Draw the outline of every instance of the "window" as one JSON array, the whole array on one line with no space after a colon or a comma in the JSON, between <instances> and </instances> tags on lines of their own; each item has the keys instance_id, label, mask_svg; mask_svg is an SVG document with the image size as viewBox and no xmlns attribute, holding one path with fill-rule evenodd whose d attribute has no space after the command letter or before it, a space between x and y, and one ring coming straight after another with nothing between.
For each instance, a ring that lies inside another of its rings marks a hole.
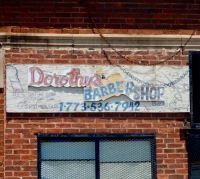
<instances>
[{"instance_id":1,"label":"window","mask_svg":"<svg viewBox=\"0 0 200 179\"><path fill-rule=\"evenodd\" d=\"M40 134L38 136L38 178L41 179L134 179L151 179L156 178L156 165L155 142L155 134L91 134Z\"/></svg>"},{"instance_id":2,"label":"window","mask_svg":"<svg viewBox=\"0 0 200 179\"><path fill-rule=\"evenodd\" d=\"M200 128L200 110L199 112L200 104L200 52L190 52L190 58L189 62L190 68L190 100L191 116L192 120L191 122L191 126Z\"/></svg>"},{"instance_id":3,"label":"window","mask_svg":"<svg viewBox=\"0 0 200 179\"><path fill-rule=\"evenodd\" d=\"M188 137L188 157L189 173L189 178L192 179L199 179L200 173L200 134L189 134Z\"/></svg>"}]
</instances>

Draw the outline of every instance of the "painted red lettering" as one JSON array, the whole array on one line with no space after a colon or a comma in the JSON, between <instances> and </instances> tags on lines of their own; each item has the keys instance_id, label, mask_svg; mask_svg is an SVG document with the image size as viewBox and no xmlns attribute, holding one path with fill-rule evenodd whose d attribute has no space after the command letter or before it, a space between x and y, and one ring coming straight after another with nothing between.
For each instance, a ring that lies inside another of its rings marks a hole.
<instances>
[{"instance_id":1,"label":"painted red lettering","mask_svg":"<svg viewBox=\"0 0 200 179\"><path fill-rule=\"evenodd\" d=\"M47 75L44 79L44 83L46 86L50 86L51 85L53 80L53 76L51 75Z\"/></svg>"},{"instance_id":2,"label":"painted red lettering","mask_svg":"<svg viewBox=\"0 0 200 179\"><path fill-rule=\"evenodd\" d=\"M61 84L59 84L61 77L61 75L56 75L56 74L55 72L53 76L55 79L55 85L59 86Z\"/></svg>"},{"instance_id":3,"label":"painted red lettering","mask_svg":"<svg viewBox=\"0 0 200 179\"><path fill-rule=\"evenodd\" d=\"M64 86L67 84L68 80L67 74L66 76L62 76L60 82L61 85Z\"/></svg>"},{"instance_id":4,"label":"painted red lettering","mask_svg":"<svg viewBox=\"0 0 200 179\"><path fill-rule=\"evenodd\" d=\"M36 67L32 67L28 70L31 72L31 84L29 85L39 85L43 82L44 76L43 71L40 69ZM38 81L36 81L35 77L37 73L39 76Z\"/></svg>"},{"instance_id":5,"label":"painted red lettering","mask_svg":"<svg viewBox=\"0 0 200 179\"><path fill-rule=\"evenodd\" d=\"M97 78L91 83L94 85L98 87L102 85L102 80L100 76L101 75L96 74L93 76Z\"/></svg>"},{"instance_id":6,"label":"painted red lettering","mask_svg":"<svg viewBox=\"0 0 200 179\"><path fill-rule=\"evenodd\" d=\"M102 81L101 77L97 74L96 74L93 76L84 76L80 75L80 69L78 68L74 68L69 72L65 75L58 75L55 73L52 74L54 75L48 74L44 74L44 73L40 68L36 67L32 67L28 70L31 72L31 81L30 85L35 86L42 86L40 85L49 86L51 85L56 86L61 86L82 87L86 87L90 88L93 86L94 86L98 87L102 85Z\"/></svg>"},{"instance_id":7,"label":"painted red lettering","mask_svg":"<svg viewBox=\"0 0 200 179\"><path fill-rule=\"evenodd\" d=\"M79 73L80 75L80 69L79 68L75 68L73 69L68 73L66 73L70 75L70 77L69 82L70 86L74 87L77 86L78 78Z\"/></svg>"}]
</instances>

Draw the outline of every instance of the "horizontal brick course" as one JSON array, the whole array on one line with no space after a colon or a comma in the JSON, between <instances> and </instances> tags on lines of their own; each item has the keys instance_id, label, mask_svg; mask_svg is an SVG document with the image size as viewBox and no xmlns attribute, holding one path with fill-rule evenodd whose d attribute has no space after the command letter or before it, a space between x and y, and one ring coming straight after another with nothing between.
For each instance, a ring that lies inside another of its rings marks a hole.
<instances>
[{"instance_id":1,"label":"horizontal brick course","mask_svg":"<svg viewBox=\"0 0 200 179\"><path fill-rule=\"evenodd\" d=\"M169 59L168 61L163 63L165 65L188 65L188 55L182 54L184 55L177 54L174 58L170 58L176 53L172 52L169 53L163 50L158 51L148 50L141 51L135 50L120 50L119 52L124 58L120 57L113 51L105 51L105 54L102 52L93 51L95 52L93 54L92 51L65 50L32 50L28 48L19 48L19 49L15 48L10 50L6 50L5 59L6 63L11 63L38 64L49 64L53 63L58 64L111 64L117 64L136 65L130 61L137 60L136 63L142 62L146 64L152 64ZM141 117L139 116L149 117L149 114L139 114L139 113L135 115ZM152 114L152 117L162 117L160 113ZM178 117L176 116L181 114L172 113L168 114L171 116ZM31 54L27 54L28 51L31 51ZM104 114L107 115L114 115L112 114ZM45 115L44 113L40 115ZM98 53L102 53L101 55ZM154 56L151 55L154 54ZM157 59L157 61L154 60Z\"/></svg>"}]
</instances>

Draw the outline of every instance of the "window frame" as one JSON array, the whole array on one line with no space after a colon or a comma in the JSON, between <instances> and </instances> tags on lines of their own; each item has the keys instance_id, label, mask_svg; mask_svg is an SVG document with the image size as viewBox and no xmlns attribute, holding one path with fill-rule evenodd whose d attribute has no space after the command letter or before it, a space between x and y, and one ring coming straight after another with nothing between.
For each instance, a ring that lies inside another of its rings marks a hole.
<instances>
[{"instance_id":1,"label":"window frame","mask_svg":"<svg viewBox=\"0 0 200 179\"><path fill-rule=\"evenodd\" d=\"M200 96L198 93L198 87L200 84L200 76L199 76L196 81L195 74L199 74L200 62L200 52L198 51L190 51L189 54L189 74L190 92L190 105L191 123L191 127L198 128L200 128L200 113L198 109L198 106L200 106L200 104L198 104L198 100L200 97ZM199 62L195 61L195 62L193 61L197 59L199 59Z\"/></svg>"},{"instance_id":2,"label":"window frame","mask_svg":"<svg viewBox=\"0 0 200 179\"><path fill-rule=\"evenodd\" d=\"M200 133L199 131L195 131L197 132L188 135L187 138L188 155L188 179L192 179L194 175L193 170L193 166L195 166L195 164L193 164L194 158L195 160L194 155L196 155L195 152L197 149L199 155L200 142L199 144L197 147L197 142L193 142L196 140L199 140L200 141ZM200 173L200 169L199 165L197 168L199 168L198 170Z\"/></svg>"},{"instance_id":3,"label":"window frame","mask_svg":"<svg viewBox=\"0 0 200 179\"><path fill-rule=\"evenodd\" d=\"M91 140L95 141L95 173L96 177L95 179L100 179L100 169L99 150L99 143L101 139L126 139L151 139L151 147L150 145L151 153L151 162L152 166L151 171L152 175L152 179L156 179L157 175L156 162L156 135L153 133L147 133L143 134L38 134L37 136L38 158L37 162L38 174L38 179L41 179L41 169L42 171L41 165L42 161L41 156L41 140L46 140L59 139L63 138L62 139L66 138L67 139L75 139L73 140L82 139ZM96 141L97 139L98 141L97 143Z\"/></svg>"}]
</instances>

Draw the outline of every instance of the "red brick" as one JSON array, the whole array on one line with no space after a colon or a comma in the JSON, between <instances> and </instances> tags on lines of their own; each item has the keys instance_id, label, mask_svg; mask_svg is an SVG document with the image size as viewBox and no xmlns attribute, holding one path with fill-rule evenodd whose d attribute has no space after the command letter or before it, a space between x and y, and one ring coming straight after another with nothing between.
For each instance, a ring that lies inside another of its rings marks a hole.
<instances>
[{"instance_id":1,"label":"red brick","mask_svg":"<svg viewBox=\"0 0 200 179\"><path fill-rule=\"evenodd\" d=\"M122 123L121 126L121 128L130 128L128 129L132 128L136 128L136 124Z\"/></svg>"},{"instance_id":2,"label":"red brick","mask_svg":"<svg viewBox=\"0 0 200 179\"><path fill-rule=\"evenodd\" d=\"M165 141L162 139L156 139L156 143L163 143Z\"/></svg>"},{"instance_id":3,"label":"red brick","mask_svg":"<svg viewBox=\"0 0 200 179\"><path fill-rule=\"evenodd\" d=\"M51 123L55 123L53 124L61 122L64 120L61 118L55 117L57 118L47 118L47 124Z\"/></svg>"},{"instance_id":4,"label":"red brick","mask_svg":"<svg viewBox=\"0 0 200 179\"><path fill-rule=\"evenodd\" d=\"M21 62L23 64L36 64L38 61L35 59L22 59Z\"/></svg>"},{"instance_id":5,"label":"red brick","mask_svg":"<svg viewBox=\"0 0 200 179\"><path fill-rule=\"evenodd\" d=\"M46 133L46 129L31 129L30 131L32 134L45 133Z\"/></svg>"},{"instance_id":6,"label":"red brick","mask_svg":"<svg viewBox=\"0 0 200 179\"><path fill-rule=\"evenodd\" d=\"M87 117L87 114L85 113L73 113L72 112L71 117Z\"/></svg>"},{"instance_id":7,"label":"red brick","mask_svg":"<svg viewBox=\"0 0 200 179\"><path fill-rule=\"evenodd\" d=\"M165 174L175 174L175 170L171 169L167 169L166 171L165 169Z\"/></svg>"},{"instance_id":8,"label":"red brick","mask_svg":"<svg viewBox=\"0 0 200 179\"><path fill-rule=\"evenodd\" d=\"M151 114L147 113L138 113L137 112L136 117L144 117L142 118L147 117L151 117Z\"/></svg>"},{"instance_id":9,"label":"red brick","mask_svg":"<svg viewBox=\"0 0 200 179\"><path fill-rule=\"evenodd\" d=\"M164 170L162 169L157 169L157 174L159 175L164 173Z\"/></svg>"},{"instance_id":10,"label":"red brick","mask_svg":"<svg viewBox=\"0 0 200 179\"><path fill-rule=\"evenodd\" d=\"M54 129L46 129L47 133L62 133L63 132L62 129L58 129L52 128Z\"/></svg>"},{"instance_id":11,"label":"red brick","mask_svg":"<svg viewBox=\"0 0 200 179\"><path fill-rule=\"evenodd\" d=\"M69 29L63 28L62 31L63 34L79 34L79 31L81 34L82 30L85 30L83 29ZM84 33L83 32L83 34L84 34Z\"/></svg>"},{"instance_id":12,"label":"red brick","mask_svg":"<svg viewBox=\"0 0 200 179\"><path fill-rule=\"evenodd\" d=\"M161 133L169 133L167 134L171 133L174 133L174 129L172 128L160 128L159 131Z\"/></svg>"},{"instance_id":13,"label":"red brick","mask_svg":"<svg viewBox=\"0 0 200 179\"><path fill-rule=\"evenodd\" d=\"M129 119L128 117L127 122L130 123L139 123L140 124L145 122L140 118L138 118L134 117L133 119ZM146 123L146 120L145 121Z\"/></svg>"},{"instance_id":14,"label":"red brick","mask_svg":"<svg viewBox=\"0 0 200 179\"><path fill-rule=\"evenodd\" d=\"M35 53L35 50L31 48L22 48L21 51L21 53L29 53L27 54L33 53L31 54Z\"/></svg>"},{"instance_id":15,"label":"red brick","mask_svg":"<svg viewBox=\"0 0 200 179\"><path fill-rule=\"evenodd\" d=\"M24 176L30 176L30 172L21 171L19 172L14 172L14 176L21 176L19 177Z\"/></svg>"},{"instance_id":16,"label":"red brick","mask_svg":"<svg viewBox=\"0 0 200 179\"><path fill-rule=\"evenodd\" d=\"M189 161L186 159L176 159L176 163L183 163L181 164L186 163Z\"/></svg>"},{"instance_id":17,"label":"red brick","mask_svg":"<svg viewBox=\"0 0 200 179\"><path fill-rule=\"evenodd\" d=\"M60 34L61 33L61 29L45 29L45 33L49 33Z\"/></svg>"},{"instance_id":18,"label":"red brick","mask_svg":"<svg viewBox=\"0 0 200 179\"><path fill-rule=\"evenodd\" d=\"M104 128L105 127L104 124L89 124L89 126L88 124L89 128L93 128L98 129L96 128L100 129L98 128Z\"/></svg>"},{"instance_id":19,"label":"red brick","mask_svg":"<svg viewBox=\"0 0 200 179\"><path fill-rule=\"evenodd\" d=\"M151 124L137 124L137 126L136 124L137 128L151 128Z\"/></svg>"},{"instance_id":20,"label":"red brick","mask_svg":"<svg viewBox=\"0 0 200 179\"><path fill-rule=\"evenodd\" d=\"M6 169L4 170L9 171L20 171L20 167L18 166L8 166L4 168Z\"/></svg>"},{"instance_id":21,"label":"red brick","mask_svg":"<svg viewBox=\"0 0 200 179\"><path fill-rule=\"evenodd\" d=\"M188 170L184 168L185 169L176 169L176 174L183 174L187 175L188 174Z\"/></svg>"},{"instance_id":22,"label":"red brick","mask_svg":"<svg viewBox=\"0 0 200 179\"><path fill-rule=\"evenodd\" d=\"M90 126L87 124L72 124L72 128L88 128Z\"/></svg>"},{"instance_id":23,"label":"red brick","mask_svg":"<svg viewBox=\"0 0 200 179\"><path fill-rule=\"evenodd\" d=\"M174 139L164 139L164 143L174 143Z\"/></svg>"},{"instance_id":24,"label":"red brick","mask_svg":"<svg viewBox=\"0 0 200 179\"><path fill-rule=\"evenodd\" d=\"M169 175L169 179L184 179L184 175Z\"/></svg>"},{"instance_id":25,"label":"red brick","mask_svg":"<svg viewBox=\"0 0 200 179\"><path fill-rule=\"evenodd\" d=\"M158 133L158 129L142 129L142 132L145 133Z\"/></svg>"},{"instance_id":26,"label":"red brick","mask_svg":"<svg viewBox=\"0 0 200 179\"><path fill-rule=\"evenodd\" d=\"M12 58L28 58L28 55L26 54L12 54Z\"/></svg>"},{"instance_id":27,"label":"red brick","mask_svg":"<svg viewBox=\"0 0 200 179\"><path fill-rule=\"evenodd\" d=\"M111 133L111 130L109 129L96 129L96 133Z\"/></svg>"},{"instance_id":28,"label":"red brick","mask_svg":"<svg viewBox=\"0 0 200 179\"><path fill-rule=\"evenodd\" d=\"M86 60L71 60L71 64L85 64L86 62ZM87 63L90 64L90 61Z\"/></svg>"},{"instance_id":29,"label":"red brick","mask_svg":"<svg viewBox=\"0 0 200 179\"><path fill-rule=\"evenodd\" d=\"M76 118L64 118L63 121L65 123L74 123L78 122L78 119Z\"/></svg>"},{"instance_id":30,"label":"red brick","mask_svg":"<svg viewBox=\"0 0 200 179\"><path fill-rule=\"evenodd\" d=\"M40 49L42 50L37 50L37 54L41 54L39 55L46 54L44 55L48 54L52 54L53 50L44 50Z\"/></svg>"},{"instance_id":31,"label":"red brick","mask_svg":"<svg viewBox=\"0 0 200 179\"><path fill-rule=\"evenodd\" d=\"M57 54L68 54L68 51L66 50L54 50L54 53Z\"/></svg>"},{"instance_id":32,"label":"red brick","mask_svg":"<svg viewBox=\"0 0 200 179\"><path fill-rule=\"evenodd\" d=\"M127 123L127 119L126 118L122 118L122 117L118 119L115 118L111 121L114 123L124 123L122 124Z\"/></svg>"},{"instance_id":33,"label":"red brick","mask_svg":"<svg viewBox=\"0 0 200 179\"><path fill-rule=\"evenodd\" d=\"M20 160L20 155L6 155L5 158L5 160Z\"/></svg>"},{"instance_id":34,"label":"red brick","mask_svg":"<svg viewBox=\"0 0 200 179\"><path fill-rule=\"evenodd\" d=\"M169 168L177 169L178 168L183 168L183 164L169 164Z\"/></svg>"},{"instance_id":35,"label":"red brick","mask_svg":"<svg viewBox=\"0 0 200 179\"><path fill-rule=\"evenodd\" d=\"M8 176L14 176L12 174L14 173L10 172L5 172L5 176L7 177Z\"/></svg>"},{"instance_id":36,"label":"red brick","mask_svg":"<svg viewBox=\"0 0 200 179\"><path fill-rule=\"evenodd\" d=\"M80 129L80 133L95 133L95 129Z\"/></svg>"},{"instance_id":37,"label":"red brick","mask_svg":"<svg viewBox=\"0 0 200 179\"><path fill-rule=\"evenodd\" d=\"M165 164L158 164L157 167L158 169L163 168L163 169L167 168L167 165Z\"/></svg>"},{"instance_id":38,"label":"red brick","mask_svg":"<svg viewBox=\"0 0 200 179\"><path fill-rule=\"evenodd\" d=\"M105 128L120 128L120 124L105 124Z\"/></svg>"},{"instance_id":39,"label":"red brick","mask_svg":"<svg viewBox=\"0 0 200 179\"><path fill-rule=\"evenodd\" d=\"M9 123L11 124L6 124L6 128L21 128L21 124L13 124Z\"/></svg>"},{"instance_id":40,"label":"red brick","mask_svg":"<svg viewBox=\"0 0 200 179\"><path fill-rule=\"evenodd\" d=\"M163 34L179 34L179 30L163 30Z\"/></svg>"},{"instance_id":41,"label":"red brick","mask_svg":"<svg viewBox=\"0 0 200 179\"><path fill-rule=\"evenodd\" d=\"M111 129L111 133L126 133L127 130L125 129Z\"/></svg>"},{"instance_id":42,"label":"red brick","mask_svg":"<svg viewBox=\"0 0 200 179\"><path fill-rule=\"evenodd\" d=\"M164 123L160 122L162 123L153 123L153 127L158 128L164 128L168 127L168 124Z\"/></svg>"},{"instance_id":43,"label":"red brick","mask_svg":"<svg viewBox=\"0 0 200 179\"><path fill-rule=\"evenodd\" d=\"M4 32L8 33L11 32L11 28L7 27L1 27L0 30L0 32Z\"/></svg>"},{"instance_id":44,"label":"red brick","mask_svg":"<svg viewBox=\"0 0 200 179\"><path fill-rule=\"evenodd\" d=\"M4 136L8 139L16 139L20 138L20 134L7 134Z\"/></svg>"},{"instance_id":45,"label":"red brick","mask_svg":"<svg viewBox=\"0 0 200 179\"><path fill-rule=\"evenodd\" d=\"M183 144L175 144L177 143L173 144L170 143L166 145L168 145L168 148L179 148L183 147Z\"/></svg>"},{"instance_id":46,"label":"red brick","mask_svg":"<svg viewBox=\"0 0 200 179\"><path fill-rule=\"evenodd\" d=\"M157 144L157 147L160 148L166 148L166 144Z\"/></svg>"},{"instance_id":47,"label":"red brick","mask_svg":"<svg viewBox=\"0 0 200 179\"><path fill-rule=\"evenodd\" d=\"M44 58L44 55L40 54L29 54L29 58L41 58L39 59Z\"/></svg>"},{"instance_id":48,"label":"red brick","mask_svg":"<svg viewBox=\"0 0 200 179\"><path fill-rule=\"evenodd\" d=\"M13 143L16 144L25 144L23 143L28 144L29 142L29 140L27 139L15 139Z\"/></svg>"},{"instance_id":49,"label":"red brick","mask_svg":"<svg viewBox=\"0 0 200 179\"><path fill-rule=\"evenodd\" d=\"M79 133L80 131L80 129L63 129L63 133Z\"/></svg>"},{"instance_id":50,"label":"red brick","mask_svg":"<svg viewBox=\"0 0 200 179\"><path fill-rule=\"evenodd\" d=\"M151 35L149 34L153 35L151 34L155 35L159 35L163 34L163 30L159 30L147 29L132 29L134 30L130 29L128 31L129 34L140 34Z\"/></svg>"},{"instance_id":51,"label":"red brick","mask_svg":"<svg viewBox=\"0 0 200 179\"><path fill-rule=\"evenodd\" d=\"M183 158L185 156L182 154L168 154L168 158Z\"/></svg>"},{"instance_id":52,"label":"red brick","mask_svg":"<svg viewBox=\"0 0 200 179\"><path fill-rule=\"evenodd\" d=\"M5 53L20 53L20 49L18 48L12 48L9 50L5 50Z\"/></svg>"},{"instance_id":53,"label":"red brick","mask_svg":"<svg viewBox=\"0 0 200 179\"><path fill-rule=\"evenodd\" d=\"M27 150L14 150L14 154L18 155L23 154L29 154L29 151Z\"/></svg>"},{"instance_id":54,"label":"red brick","mask_svg":"<svg viewBox=\"0 0 200 179\"><path fill-rule=\"evenodd\" d=\"M170 164L174 164L175 163L175 159L171 159L170 157L170 159L166 158L165 157L164 162Z\"/></svg>"},{"instance_id":55,"label":"red brick","mask_svg":"<svg viewBox=\"0 0 200 179\"><path fill-rule=\"evenodd\" d=\"M93 117L91 118L98 117L96 118L103 117L103 114L101 113L88 113L88 117Z\"/></svg>"}]
</instances>

